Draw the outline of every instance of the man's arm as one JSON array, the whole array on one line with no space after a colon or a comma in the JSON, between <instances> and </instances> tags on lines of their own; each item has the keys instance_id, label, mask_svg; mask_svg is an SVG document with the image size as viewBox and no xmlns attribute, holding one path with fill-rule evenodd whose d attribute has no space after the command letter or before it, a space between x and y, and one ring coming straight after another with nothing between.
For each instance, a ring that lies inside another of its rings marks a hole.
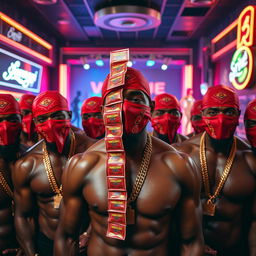
<instances>
[{"instance_id":1,"label":"man's arm","mask_svg":"<svg viewBox=\"0 0 256 256\"><path fill-rule=\"evenodd\" d=\"M79 249L79 232L82 224L82 220L86 219L89 224L88 208L84 199L83 194L83 190L85 182L85 177L88 172L93 166L92 161L93 160L92 153L86 153L86 155L80 154L76 155L69 161L65 170L62 178L63 194L63 199L61 207L61 212L59 224L55 237L54 250L54 256L64 256L66 255L71 256L78 255Z\"/></svg>"},{"instance_id":2,"label":"man's arm","mask_svg":"<svg viewBox=\"0 0 256 256\"><path fill-rule=\"evenodd\" d=\"M178 226L178 231L180 235L181 239L181 256L199 256L203 255L204 251L204 242L202 230L202 215L200 199L201 181L197 171L196 172L196 167L192 159L182 153L178 153L175 157L173 166L174 172L181 187L181 197L178 208L176 214Z\"/></svg>"},{"instance_id":3,"label":"man's arm","mask_svg":"<svg viewBox=\"0 0 256 256\"><path fill-rule=\"evenodd\" d=\"M12 177L14 185L15 214L15 226L18 240L26 255L29 256L34 256L36 252L35 241L35 234L34 213L35 199L31 190L30 185L29 174L33 167L33 164L28 161L21 159L15 165L13 175Z\"/></svg>"},{"instance_id":4,"label":"man's arm","mask_svg":"<svg viewBox=\"0 0 256 256\"><path fill-rule=\"evenodd\" d=\"M254 193L253 205L252 214L252 220L249 232L249 248L250 256L256 256L256 193Z\"/></svg>"}]
</instances>

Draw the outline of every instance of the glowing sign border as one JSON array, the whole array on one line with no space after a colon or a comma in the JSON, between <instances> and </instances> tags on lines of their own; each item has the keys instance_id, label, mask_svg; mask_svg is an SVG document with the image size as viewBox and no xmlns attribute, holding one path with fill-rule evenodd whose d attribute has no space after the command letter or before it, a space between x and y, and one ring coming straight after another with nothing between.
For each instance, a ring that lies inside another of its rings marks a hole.
<instances>
[{"instance_id":1,"label":"glowing sign border","mask_svg":"<svg viewBox=\"0 0 256 256\"><path fill-rule=\"evenodd\" d=\"M43 66L26 59L10 52L5 50L1 48L0 49L0 53L2 53L14 58L23 62L25 62L29 64L38 68L39 69L38 80L39 85L38 88L35 89L31 88L23 88L15 84L5 82L1 81L0 80L0 85L3 86L17 89L23 91L27 91L31 92L38 93L40 92L42 76Z\"/></svg>"},{"instance_id":2,"label":"glowing sign border","mask_svg":"<svg viewBox=\"0 0 256 256\"><path fill-rule=\"evenodd\" d=\"M242 90L249 86L249 83L252 77L253 70L254 66L253 59L253 54L251 49L246 46L243 46L238 48L233 55L233 57L235 53L236 54L237 51L243 51L243 50L247 52L248 56L248 72L247 76L245 80L242 84L237 83L235 79L231 82L234 87L238 90Z\"/></svg>"}]
</instances>

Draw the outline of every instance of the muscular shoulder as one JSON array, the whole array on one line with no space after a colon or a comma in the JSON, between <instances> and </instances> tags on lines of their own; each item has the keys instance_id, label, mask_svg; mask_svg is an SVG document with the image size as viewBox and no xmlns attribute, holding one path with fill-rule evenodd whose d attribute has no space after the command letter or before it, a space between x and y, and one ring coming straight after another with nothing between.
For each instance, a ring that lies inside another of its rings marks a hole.
<instances>
[{"instance_id":1,"label":"muscular shoulder","mask_svg":"<svg viewBox=\"0 0 256 256\"><path fill-rule=\"evenodd\" d=\"M180 143L172 144L173 147L179 151L182 152L189 154L193 153L194 151L198 151L200 143L200 139L202 135L203 134L198 134Z\"/></svg>"},{"instance_id":2,"label":"muscular shoulder","mask_svg":"<svg viewBox=\"0 0 256 256\"><path fill-rule=\"evenodd\" d=\"M100 152L94 151L89 151L91 152L86 152L77 154L70 159L67 164L62 177L62 181L64 193L66 192L64 191L76 191L82 189L85 184L87 176L95 167L99 163L102 158L102 156Z\"/></svg>"},{"instance_id":3,"label":"muscular shoulder","mask_svg":"<svg viewBox=\"0 0 256 256\"><path fill-rule=\"evenodd\" d=\"M83 131L79 129L80 130L75 130L74 132L76 140L76 153L81 153L88 149L91 146L97 141L87 136Z\"/></svg>"},{"instance_id":4,"label":"muscular shoulder","mask_svg":"<svg viewBox=\"0 0 256 256\"><path fill-rule=\"evenodd\" d=\"M30 175L35 165L36 158L40 155L42 154L42 140L41 140L33 146L26 151L22 157L18 160L16 162L14 167L13 178L14 181L20 180L24 180L24 179L28 180L30 177Z\"/></svg>"},{"instance_id":5,"label":"muscular shoulder","mask_svg":"<svg viewBox=\"0 0 256 256\"><path fill-rule=\"evenodd\" d=\"M187 140L188 138L189 140L189 137L181 134L177 134L177 142L182 142Z\"/></svg>"}]
</instances>

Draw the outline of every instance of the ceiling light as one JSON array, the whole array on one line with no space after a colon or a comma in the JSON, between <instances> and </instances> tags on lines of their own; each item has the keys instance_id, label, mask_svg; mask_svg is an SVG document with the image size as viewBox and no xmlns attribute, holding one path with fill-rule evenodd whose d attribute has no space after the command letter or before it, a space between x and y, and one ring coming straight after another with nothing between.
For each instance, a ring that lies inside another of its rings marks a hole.
<instances>
[{"instance_id":1,"label":"ceiling light","mask_svg":"<svg viewBox=\"0 0 256 256\"><path fill-rule=\"evenodd\" d=\"M90 64L87 63L83 65L83 67L85 70L89 70L90 68Z\"/></svg>"},{"instance_id":2,"label":"ceiling light","mask_svg":"<svg viewBox=\"0 0 256 256\"><path fill-rule=\"evenodd\" d=\"M161 67L162 70L164 71L168 69L168 65L166 64L162 64Z\"/></svg>"},{"instance_id":3,"label":"ceiling light","mask_svg":"<svg viewBox=\"0 0 256 256\"><path fill-rule=\"evenodd\" d=\"M47 5L56 4L57 2L57 0L33 0L35 3L43 5Z\"/></svg>"},{"instance_id":4,"label":"ceiling light","mask_svg":"<svg viewBox=\"0 0 256 256\"><path fill-rule=\"evenodd\" d=\"M96 65L100 67L104 66L104 62L101 57L102 56L97 56L96 59L95 64L96 62Z\"/></svg>"},{"instance_id":5,"label":"ceiling light","mask_svg":"<svg viewBox=\"0 0 256 256\"><path fill-rule=\"evenodd\" d=\"M127 64L128 67L132 67L133 66L133 62L132 61L128 61Z\"/></svg>"}]
</instances>

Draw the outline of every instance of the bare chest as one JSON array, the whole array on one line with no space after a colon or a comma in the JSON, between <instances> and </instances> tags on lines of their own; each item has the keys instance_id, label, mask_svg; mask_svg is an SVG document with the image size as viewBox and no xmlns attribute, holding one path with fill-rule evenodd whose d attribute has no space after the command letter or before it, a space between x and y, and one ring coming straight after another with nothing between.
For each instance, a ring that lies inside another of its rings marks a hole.
<instances>
[{"instance_id":1,"label":"bare chest","mask_svg":"<svg viewBox=\"0 0 256 256\"><path fill-rule=\"evenodd\" d=\"M137 213L149 218L154 218L158 216L163 216L174 210L180 198L181 191L179 186L165 166L158 162L157 164L152 161L151 162L145 181L139 194L133 205ZM103 160L102 163L95 167L90 173L86 181L86 185L84 191L84 197L89 205L90 209L101 214L107 214L108 204L108 193L105 169L105 163ZM126 186L129 196L135 181L137 172L136 169L138 167L132 164L128 164L126 168Z\"/></svg>"}]
</instances>

